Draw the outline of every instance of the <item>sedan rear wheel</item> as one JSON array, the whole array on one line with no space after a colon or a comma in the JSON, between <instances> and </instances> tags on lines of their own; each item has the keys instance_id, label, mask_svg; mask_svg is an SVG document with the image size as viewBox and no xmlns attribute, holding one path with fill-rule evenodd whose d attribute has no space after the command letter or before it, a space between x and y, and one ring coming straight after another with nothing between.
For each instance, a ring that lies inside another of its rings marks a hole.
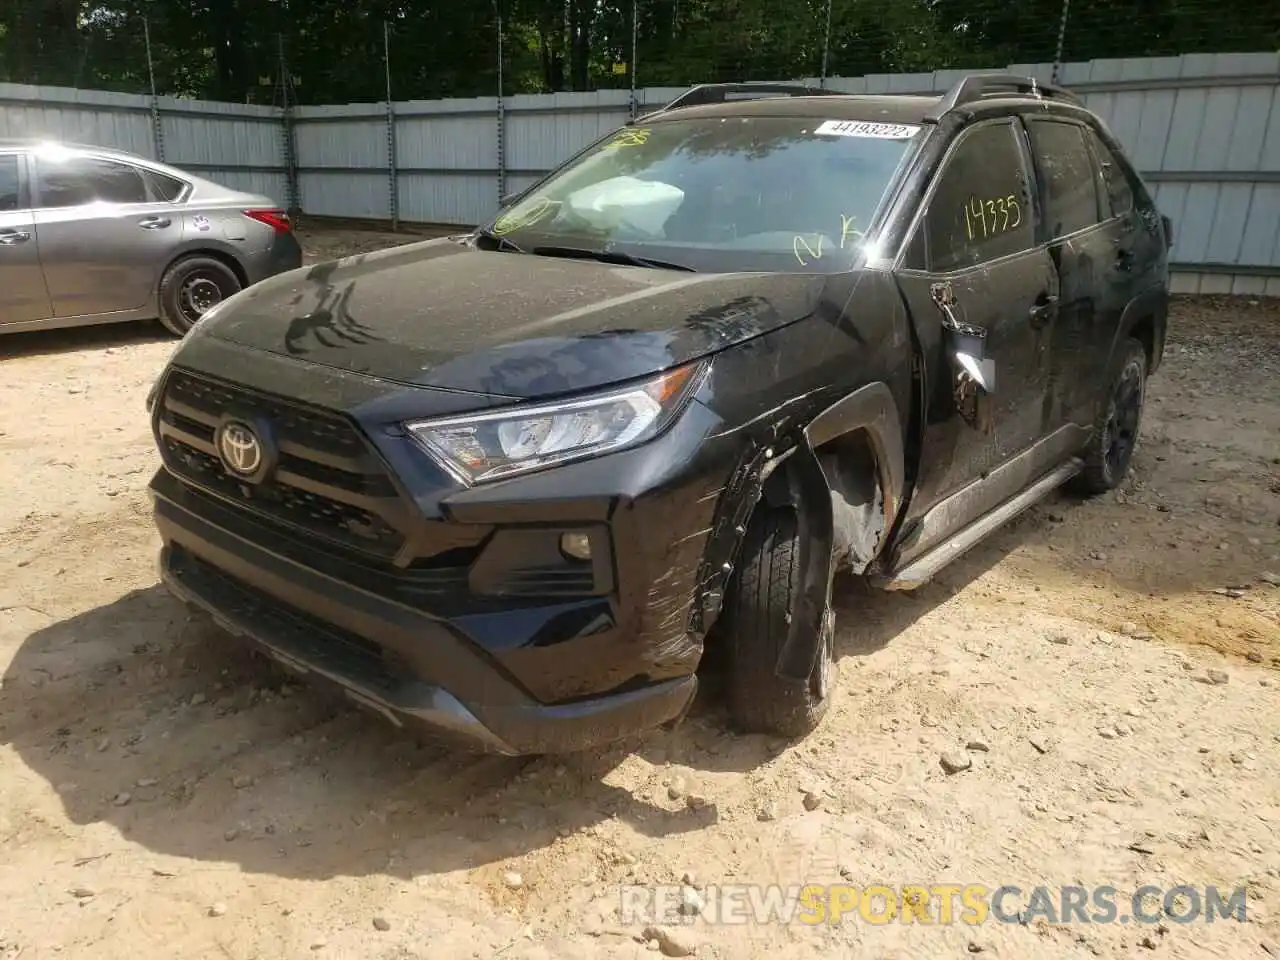
<instances>
[{"instance_id":1,"label":"sedan rear wheel","mask_svg":"<svg viewBox=\"0 0 1280 960\"><path fill-rule=\"evenodd\" d=\"M180 337L185 335L197 321L211 309L241 289L241 283L232 270L222 261L207 256L194 256L177 261L166 271L159 288L161 321L169 331Z\"/></svg>"}]
</instances>

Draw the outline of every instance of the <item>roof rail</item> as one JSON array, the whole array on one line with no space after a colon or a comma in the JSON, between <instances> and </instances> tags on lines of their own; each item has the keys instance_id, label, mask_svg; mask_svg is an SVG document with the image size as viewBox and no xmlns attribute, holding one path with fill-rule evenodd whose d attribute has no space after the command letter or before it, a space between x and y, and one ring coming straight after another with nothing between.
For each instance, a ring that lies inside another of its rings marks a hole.
<instances>
[{"instance_id":1,"label":"roof rail","mask_svg":"<svg viewBox=\"0 0 1280 960\"><path fill-rule=\"evenodd\" d=\"M940 102L929 114L929 119L936 120L957 107L986 98L1003 95L1026 95L1080 105L1080 99L1066 89L1051 83L1042 82L1033 77L1008 74L990 73L970 75L961 79L943 96Z\"/></svg>"},{"instance_id":2,"label":"roof rail","mask_svg":"<svg viewBox=\"0 0 1280 960\"><path fill-rule=\"evenodd\" d=\"M743 82L739 83L720 83L696 85L657 110L649 112L632 123L677 109L736 100L744 100L806 96L841 95L838 91L800 85L759 82Z\"/></svg>"}]
</instances>

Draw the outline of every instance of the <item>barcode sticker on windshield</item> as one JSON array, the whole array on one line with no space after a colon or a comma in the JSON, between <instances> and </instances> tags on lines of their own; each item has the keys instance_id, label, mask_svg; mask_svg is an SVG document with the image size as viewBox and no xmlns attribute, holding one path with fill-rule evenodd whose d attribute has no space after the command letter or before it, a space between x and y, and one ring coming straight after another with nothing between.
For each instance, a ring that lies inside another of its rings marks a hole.
<instances>
[{"instance_id":1,"label":"barcode sticker on windshield","mask_svg":"<svg viewBox=\"0 0 1280 960\"><path fill-rule=\"evenodd\" d=\"M826 120L813 131L817 135L833 135L855 137L887 139L910 139L920 129L918 125L872 122L874 121Z\"/></svg>"}]
</instances>

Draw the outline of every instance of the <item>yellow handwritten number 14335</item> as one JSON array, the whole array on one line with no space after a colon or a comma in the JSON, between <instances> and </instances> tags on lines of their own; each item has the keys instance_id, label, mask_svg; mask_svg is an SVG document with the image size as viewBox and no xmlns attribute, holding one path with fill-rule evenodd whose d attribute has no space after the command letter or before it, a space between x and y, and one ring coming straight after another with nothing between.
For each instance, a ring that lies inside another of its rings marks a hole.
<instances>
[{"instance_id":1,"label":"yellow handwritten number 14335","mask_svg":"<svg viewBox=\"0 0 1280 960\"><path fill-rule=\"evenodd\" d=\"M1020 205L1015 194L1011 194L1005 197L984 200L972 195L964 209L966 232L969 240L989 238L1017 228L1021 223Z\"/></svg>"}]
</instances>

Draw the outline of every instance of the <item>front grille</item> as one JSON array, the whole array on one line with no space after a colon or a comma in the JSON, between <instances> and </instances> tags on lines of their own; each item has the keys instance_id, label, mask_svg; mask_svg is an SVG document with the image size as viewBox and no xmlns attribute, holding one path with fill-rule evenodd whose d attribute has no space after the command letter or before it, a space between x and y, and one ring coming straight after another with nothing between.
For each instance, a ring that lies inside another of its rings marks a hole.
<instances>
[{"instance_id":1,"label":"front grille","mask_svg":"<svg viewBox=\"0 0 1280 960\"><path fill-rule=\"evenodd\" d=\"M168 469L183 482L216 495L258 517L381 558L392 559L403 545L404 505L386 471L352 423L337 414L302 407L268 395L174 370L164 382L158 413L161 451ZM229 414L246 419L264 419L272 423L281 456L274 475L266 484L248 484L227 471L217 453L213 438L221 419Z\"/></svg>"}]
</instances>

